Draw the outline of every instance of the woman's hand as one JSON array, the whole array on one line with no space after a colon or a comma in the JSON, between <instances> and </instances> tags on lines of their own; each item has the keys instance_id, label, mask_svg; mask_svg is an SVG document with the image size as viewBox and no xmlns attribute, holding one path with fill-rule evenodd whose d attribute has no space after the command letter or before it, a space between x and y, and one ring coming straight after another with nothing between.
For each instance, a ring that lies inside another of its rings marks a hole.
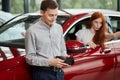
<instances>
[{"instance_id":1,"label":"woman's hand","mask_svg":"<svg viewBox=\"0 0 120 80\"><path fill-rule=\"evenodd\" d=\"M94 49L94 47L95 49L97 45L92 41L91 40L88 44L90 47Z\"/></svg>"},{"instance_id":2,"label":"woman's hand","mask_svg":"<svg viewBox=\"0 0 120 80\"><path fill-rule=\"evenodd\" d=\"M120 30L119 32L115 32L114 34L114 38L120 38Z\"/></svg>"}]
</instances>

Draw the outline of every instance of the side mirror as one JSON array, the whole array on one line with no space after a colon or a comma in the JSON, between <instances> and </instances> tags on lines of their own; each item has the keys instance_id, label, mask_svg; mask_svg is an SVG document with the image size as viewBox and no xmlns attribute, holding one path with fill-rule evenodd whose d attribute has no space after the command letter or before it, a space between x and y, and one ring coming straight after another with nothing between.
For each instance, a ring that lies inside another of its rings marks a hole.
<instances>
[{"instance_id":1,"label":"side mirror","mask_svg":"<svg viewBox=\"0 0 120 80\"><path fill-rule=\"evenodd\" d=\"M70 53L84 53L86 51L86 47L84 47L84 44L79 42L80 41L74 40L68 40L67 42L66 40L66 44L67 52Z\"/></svg>"}]
</instances>

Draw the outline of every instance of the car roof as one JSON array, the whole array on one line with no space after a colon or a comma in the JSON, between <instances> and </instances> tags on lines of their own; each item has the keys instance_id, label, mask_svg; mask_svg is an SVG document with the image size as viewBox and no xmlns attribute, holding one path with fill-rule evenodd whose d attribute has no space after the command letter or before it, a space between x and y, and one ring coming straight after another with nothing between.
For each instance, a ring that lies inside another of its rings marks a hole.
<instances>
[{"instance_id":1,"label":"car roof","mask_svg":"<svg viewBox=\"0 0 120 80\"><path fill-rule=\"evenodd\" d=\"M58 16L61 16L59 15L64 16L69 16L70 14L64 11L60 10L58 10ZM34 12L25 14L26 15L40 15L40 11L38 11Z\"/></svg>"},{"instance_id":2,"label":"car roof","mask_svg":"<svg viewBox=\"0 0 120 80\"><path fill-rule=\"evenodd\" d=\"M120 15L120 12L118 11L105 9L63 9L64 11L71 14L71 15L75 15L85 13L91 14L97 11L99 11L105 14L113 14Z\"/></svg>"},{"instance_id":3,"label":"car roof","mask_svg":"<svg viewBox=\"0 0 120 80\"><path fill-rule=\"evenodd\" d=\"M59 15L64 16L73 16L78 14L82 14L86 13L90 15L95 12L99 11L106 15L108 15L113 14L117 16L120 15L120 12L118 11L105 9L61 9L63 10L58 10L58 16L61 16ZM26 15L40 15L40 12L38 10L37 12L29 13Z\"/></svg>"},{"instance_id":4,"label":"car roof","mask_svg":"<svg viewBox=\"0 0 120 80\"><path fill-rule=\"evenodd\" d=\"M111 10L103 9L61 9L63 10L58 10L58 16L74 16L72 15L82 14L86 13L91 15L93 12L99 11L105 14L109 14L120 15L120 12ZM33 16L40 15L40 12L38 11L35 12L23 14L23 16Z\"/></svg>"}]
</instances>

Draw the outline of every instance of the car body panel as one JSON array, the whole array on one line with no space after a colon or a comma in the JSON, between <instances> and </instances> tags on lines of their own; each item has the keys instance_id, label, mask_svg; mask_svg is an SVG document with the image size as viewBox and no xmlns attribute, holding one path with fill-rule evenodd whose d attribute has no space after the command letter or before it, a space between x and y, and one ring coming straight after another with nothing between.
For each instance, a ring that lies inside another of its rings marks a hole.
<instances>
[{"instance_id":1,"label":"car body panel","mask_svg":"<svg viewBox=\"0 0 120 80\"><path fill-rule=\"evenodd\" d=\"M117 57L116 58L116 67L115 80L119 80L120 68L120 41L115 41L113 45L114 47L115 52Z\"/></svg>"},{"instance_id":2,"label":"car body panel","mask_svg":"<svg viewBox=\"0 0 120 80\"><path fill-rule=\"evenodd\" d=\"M115 60L116 55L113 53L115 53L113 48L112 45L109 45L111 49L111 52L104 54L106 53L100 53L99 48L99 47L93 50L91 50L86 53L80 55L80 54L74 56L75 60L75 64L71 67L70 68L66 68L64 69L65 73L65 80L79 80L77 79L84 80L97 80L95 79L100 80L114 80L115 69L114 69L116 65L113 63L117 62ZM99 77L100 76L102 77Z\"/></svg>"},{"instance_id":3,"label":"car body panel","mask_svg":"<svg viewBox=\"0 0 120 80\"><path fill-rule=\"evenodd\" d=\"M12 58L14 59L5 60L4 62L0 62L0 80L4 80L2 79L7 80L31 80L30 72L28 71L29 69L28 70L29 66L26 64L25 59L23 56L19 56L21 57Z\"/></svg>"}]
</instances>

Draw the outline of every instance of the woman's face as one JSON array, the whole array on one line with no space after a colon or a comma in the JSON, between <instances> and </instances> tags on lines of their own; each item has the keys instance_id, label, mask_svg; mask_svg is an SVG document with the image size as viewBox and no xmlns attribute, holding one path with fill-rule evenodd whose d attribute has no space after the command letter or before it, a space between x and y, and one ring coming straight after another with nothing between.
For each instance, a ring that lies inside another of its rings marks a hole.
<instances>
[{"instance_id":1,"label":"woman's face","mask_svg":"<svg viewBox=\"0 0 120 80\"><path fill-rule=\"evenodd\" d=\"M102 24L102 19L100 18L98 18L92 21L92 28L95 30L99 30L101 28Z\"/></svg>"}]
</instances>

